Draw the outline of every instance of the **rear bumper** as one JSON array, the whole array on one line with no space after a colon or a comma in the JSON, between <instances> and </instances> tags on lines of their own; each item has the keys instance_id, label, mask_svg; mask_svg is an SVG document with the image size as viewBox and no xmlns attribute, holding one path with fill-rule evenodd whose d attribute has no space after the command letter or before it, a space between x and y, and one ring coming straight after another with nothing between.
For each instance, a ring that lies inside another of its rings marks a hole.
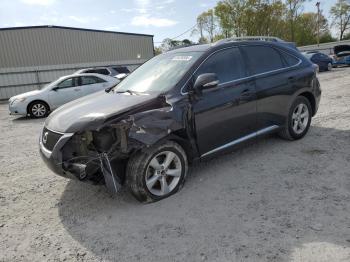
<instances>
[{"instance_id":1,"label":"rear bumper","mask_svg":"<svg viewBox=\"0 0 350 262\"><path fill-rule=\"evenodd\" d=\"M315 100L315 111L313 115L317 115L316 114L318 110L321 98L322 92L320 85L320 83L318 79L316 78L317 81L313 91L314 96Z\"/></svg>"}]
</instances>

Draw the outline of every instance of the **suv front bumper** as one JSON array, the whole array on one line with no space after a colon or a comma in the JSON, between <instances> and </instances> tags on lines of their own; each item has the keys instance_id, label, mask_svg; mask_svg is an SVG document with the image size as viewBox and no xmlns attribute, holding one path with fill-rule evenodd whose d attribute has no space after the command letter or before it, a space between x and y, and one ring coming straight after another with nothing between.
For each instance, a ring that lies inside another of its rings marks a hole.
<instances>
[{"instance_id":1,"label":"suv front bumper","mask_svg":"<svg viewBox=\"0 0 350 262\"><path fill-rule=\"evenodd\" d=\"M74 134L75 133L70 133L62 134L62 135L54 146L52 150L53 151L48 150L44 145L43 138L45 134L42 131L39 140L39 151L42 158L44 162L48 167L51 170L55 173L61 176L68 178L77 178L76 176L64 170L63 167L62 155L61 150L63 147Z\"/></svg>"}]
</instances>

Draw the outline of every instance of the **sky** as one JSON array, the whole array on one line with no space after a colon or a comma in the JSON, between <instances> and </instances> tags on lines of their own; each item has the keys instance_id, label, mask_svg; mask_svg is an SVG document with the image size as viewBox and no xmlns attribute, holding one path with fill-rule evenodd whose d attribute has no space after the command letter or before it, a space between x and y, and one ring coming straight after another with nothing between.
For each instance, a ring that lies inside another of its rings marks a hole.
<instances>
[{"instance_id":1,"label":"sky","mask_svg":"<svg viewBox=\"0 0 350 262\"><path fill-rule=\"evenodd\" d=\"M187 32L178 39L188 38L192 40L197 40L199 36L191 35L191 29L195 24L197 15L216 5L217 0L112 0L4 0L0 0L0 28L9 27L44 25L53 25L126 32L149 34L154 35L154 40L157 44L166 38L173 38ZM321 8L325 16L329 19L329 9L337 0L317 0L321 2ZM316 0L308 0L304 7L304 11L316 11Z\"/></svg>"}]
</instances>

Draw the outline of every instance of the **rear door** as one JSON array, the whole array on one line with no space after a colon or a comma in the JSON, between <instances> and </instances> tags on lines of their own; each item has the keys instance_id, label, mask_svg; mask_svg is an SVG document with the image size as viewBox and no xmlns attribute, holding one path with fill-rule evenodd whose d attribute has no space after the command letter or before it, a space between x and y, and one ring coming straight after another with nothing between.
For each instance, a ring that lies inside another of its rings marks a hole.
<instances>
[{"instance_id":1,"label":"rear door","mask_svg":"<svg viewBox=\"0 0 350 262\"><path fill-rule=\"evenodd\" d=\"M257 105L257 131L265 131L271 128L273 129L285 124L286 117L288 114L290 98L293 93L297 90L300 75L295 67L300 61L299 59L291 55L267 45L258 45L254 46L243 46L242 49L250 70L250 74L254 77L256 85Z\"/></svg>"},{"instance_id":2,"label":"rear door","mask_svg":"<svg viewBox=\"0 0 350 262\"><path fill-rule=\"evenodd\" d=\"M256 106L254 81L250 79L246 79L247 74L243 59L239 48L235 47L218 51L210 56L199 68L194 75L194 79L204 73L217 73L220 83L217 89L204 91L193 103L198 147L202 156L206 156L238 143L240 138L249 136L254 137L254 133L256 122Z\"/></svg>"},{"instance_id":3,"label":"rear door","mask_svg":"<svg viewBox=\"0 0 350 262\"><path fill-rule=\"evenodd\" d=\"M108 86L108 82L105 80L99 77L95 76L82 76L80 77L79 78L79 86L81 90L80 96L84 96L92 93L106 89Z\"/></svg>"}]
</instances>

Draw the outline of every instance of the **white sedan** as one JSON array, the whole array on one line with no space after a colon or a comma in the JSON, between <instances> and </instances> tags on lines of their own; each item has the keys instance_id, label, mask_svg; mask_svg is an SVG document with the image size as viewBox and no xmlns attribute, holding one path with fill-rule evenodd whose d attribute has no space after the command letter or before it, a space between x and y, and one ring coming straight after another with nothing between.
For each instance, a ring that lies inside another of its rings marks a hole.
<instances>
[{"instance_id":1,"label":"white sedan","mask_svg":"<svg viewBox=\"0 0 350 262\"><path fill-rule=\"evenodd\" d=\"M42 88L44 89L27 92L10 98L9 105L10 114L29 115L35 118L47 117L48 113L66 103L89 94L109 88L117 84L121 81L115 78L98 74L82 74L78 75L74 75L64 76Z\"/></svg>"}]
</instances>

